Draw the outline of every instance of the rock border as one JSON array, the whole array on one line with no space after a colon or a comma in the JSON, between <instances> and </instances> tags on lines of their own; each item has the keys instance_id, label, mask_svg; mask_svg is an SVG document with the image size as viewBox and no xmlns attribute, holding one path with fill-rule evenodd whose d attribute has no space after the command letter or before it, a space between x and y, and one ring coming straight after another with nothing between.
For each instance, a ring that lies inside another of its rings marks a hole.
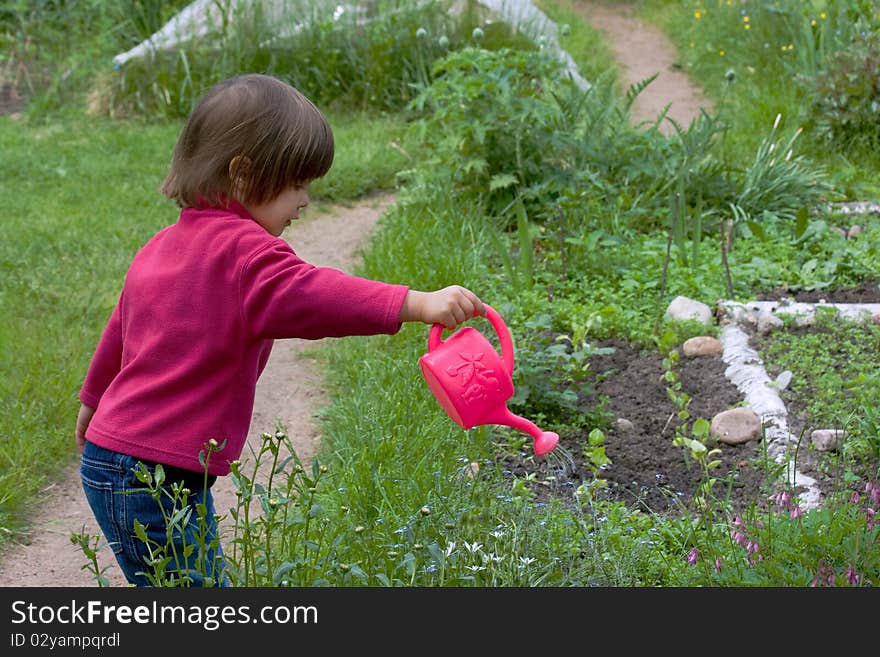
<instances>
[{"instance_id":1,"label":"rock border","mask_svg":"<svg viewBox=\"0 0 880 657\"><path fill-rule=\"evenodd\" d=\"M750 331L765 333L785 326L781 315L791 315L796 326L808 326L814 324L818 312L836 312L839 318L850 321L880 323L880 303L801 303L788 298L777 301L752 301L745 303L727 300L718 300L714 315L706 304L679 295L669 304L665 317L672 320L695 320L707 325L716 321L721 330L720 340L722 361L727 365L725 375L737 388L743 396L745 405L759 417L768 455L786 466L787 480L803 491L799 496L802 509L817 508L821 502L821 491L815 479L797 470L792 448L800 439L789 431L786 407L778 391L788 384L790 373L775 380L771 379L758 352L750 344ZM836 439L825 441L830 445L835 444Z\"/></svg>"},{"instance_id":2,"label":"rock border","mask_svg":"<svg viewBox=\"0 0 880 657\"><path fill-rule=\"evenodd\" d=\"M800 496L802 509L817 508L821 501L821 494L816 480L797 470L790 448L798 443L798 438L788 430L787 410L778 392L780 387L777 381L771 379L765 370L762 358L749 344L749 329L753 328L765 332L784 325L779 315L792 315L797 326L810 326L822 308L835 309L840 318L851 321L869 321L880 324L880 304L836 303L805 303L784 299L780 301L753 301L746 303L724 300L718 302L719 324L722 328L723 360L728 366L724 374L743 393L745 402L761 417L768 454L781 464L785 463L789 481L805 490Z\"/></svg>"}]
</instances>

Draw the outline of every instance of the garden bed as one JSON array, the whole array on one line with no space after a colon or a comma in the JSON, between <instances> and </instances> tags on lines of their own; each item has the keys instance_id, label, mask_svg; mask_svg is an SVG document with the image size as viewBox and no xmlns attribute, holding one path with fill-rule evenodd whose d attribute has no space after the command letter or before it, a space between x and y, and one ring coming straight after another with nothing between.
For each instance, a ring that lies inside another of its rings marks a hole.
<instances>
[{"instance_id":1,"label":"garden bed","mask_svg":"<svg viewBox=\"0 0 880 657\"><path fill-rule=\"evenodd\" d=\"M684 506L692 508L694 495L702 479L699 467L685 459L685 450L673 444L678 409L667 393L662 355L657 351L637 347L622 341L603 341L596 346L614 348L613 354L592 356L591 368L599 377L592 400L598 404L604 399L613 418L605 438L606 453L611 462L600 474L609 483L602 496L657 513L670 513ZM527 480L538 501L547 501L553 497L573 499L578 486L595 478L583 449L590 429L561 437L559 453L545 458L534 458L529 445L519 455L506 457L504 465L509 476ZM728 499L736 510L763 503L782 486L771 491L766 460L760 459L765 450L760 440L737 445L720 445L711 440L710 448L719 447L721 464L712 474L719 480L712 492L719 499ZM742 404L744 396L725 374L728 367L721 356L682 357L675 366L683 392L690 396L690 419L703 418L710 421L716 414ZM805 303L880 303L880 288L875 281L866 281L860 285L835 291L807 291L796 294L783 288L761 297L765 300L788 298ZM820 493L825 497L841 485L834 470L822 465L821 455L809 448L809 435L805 436L798 453L797 470L815 480ZM784 399L795 437L811 425L807 407L810 399L787 394ZM752 347L773 338L752 337ZM779 373L768 365L771 376Z\"/></svg>"}]
</instances>

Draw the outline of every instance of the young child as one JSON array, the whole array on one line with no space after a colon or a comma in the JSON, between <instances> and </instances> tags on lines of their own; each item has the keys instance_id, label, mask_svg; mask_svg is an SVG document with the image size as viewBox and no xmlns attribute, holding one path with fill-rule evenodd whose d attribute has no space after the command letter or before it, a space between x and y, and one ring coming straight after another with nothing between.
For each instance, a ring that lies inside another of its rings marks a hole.
<instances>
[{"instance_id":1,"label":"young child","mask_svg":"<svg viewBox=\"0 0 880 657\"><path fill-rule=\"evenodd\" d=\"M190 490L189 505L206 505L208 543L217 532L210 486L242 452L251 420L257 379L265 366L275 339L335 337L397 333L403 322L439 323L450 329L486 310L477 295L457 284L430 293L363 278L304 262L280 235L309 203L308 184L328 173L334 154L333 134L323 114L292 86L270 76L250 74L223 81L210 89L188 119L176 145L170 171L160 191L182 207L178 222L159 231L134 257L117 304L102 334L81 389L75 439L82 454L80 474L87 500L129 583L148 586L149 549L134 531L135 520L146 526L149 538L165 546L166 527L162 512L134 471L139 461L153 471L158 463L164 467L166 485L180 481ZM222 570L222 549L197 551L183 559L183 544L195 545L195 512L184 537L174 536L176 558L167 566L196 585L229 584ZM209 453L207 488L200 454L212 439L223 449ZM162 495L167 514L171 507L170 495Z\"/></svg>"}]
</instances>

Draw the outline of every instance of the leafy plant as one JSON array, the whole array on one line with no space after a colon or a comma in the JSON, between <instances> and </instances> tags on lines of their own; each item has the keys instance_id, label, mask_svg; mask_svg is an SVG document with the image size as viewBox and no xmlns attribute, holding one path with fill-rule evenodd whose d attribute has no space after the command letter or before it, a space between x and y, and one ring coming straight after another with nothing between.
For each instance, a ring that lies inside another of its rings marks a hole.
<instances>
[{"instance_id":1,"label":"leafy plant","mask_svg":"<svg viewBox=\"0 0 880 657\"><path fill-rule=\"evenodd\" d=\"M851 44L831 56L823 70L814 77L815 102L813 103L811 116L815 133L834 148L843 151L853 146L864 149L876 149L880 144L880 123L876 120L880 109L880 34L875 30L859 32Z\"/></svg>"},{"instance_id":2,"label":"leafy plant","mask_svg":"<svg viewBox=\"0 0 880 657\"><path fill-rule=\"evenodd\" d=\"M516 195L510 190L517 187L525 188L540 181L546 169L544 162L546 147L541 126L546 125L555 108L552 99L548 97L547 83L560 71L560 62L542 51L527 51L505 48L495 51L472 47L468 47L439 59L432 68L433 81L409 106L420 117L414 127L423 146L435 152L453 172L453 181L464 194L486 194L488 207L500 210Z\"/></svg>"},{"instance_id":3,"label":"leafy plant","mask_svg":"<svg viewBox=\"0 0 880 657\"><path fill-rule=\"evenodd\" d=\"M531 416L544 417L553 423L581 426L588 423L601 423L603 418L600 410L590 408L582 401L593 392L592 378L596 375L590 369L590 356L611 353L612 348L594 346L583 335L574 340L571 336L555 334L552 328L552 318L546 314L540 314L527 319L524 325L524 338L518 343L518 362L515 374L515 395L510 401L511 406Z\"/></svg>"},{"instance_id":4,"label":"leafy plant","mask_svg":"<svg viewBox=\"0 0 880 657\"><path fill-rule=\"evenodd\" d=\"M736 225L747 224L749 229L758 236L763 235L763 230L756 218L768 223L782 218L792 222L803 207L812 207L823 201L831 190L826 181L822 170L810 165L802 155L794 156L794 143L802 130L796 130L786 139L782 139L779 133L782 114L776 116L769 134L762 140L751 165L745 172L735 201L730 206Z\"/></svg>"},{"instance_id":5,"label":"leafy plant","mask_svg":"<svg viewBox=\"0 0 880 657\"><path fill-rule=\"evenodd\" d=\"M880 497L877 482L864 482L861 492L848 491L835 497L823 508L806 513L801 509L795 496L785 489L775 492L767 508L752 507L748 512L730 517L714 525L710 533L696 534L688 522L681 523L682 532L678 536L687 550L686 569L680 572L683 583L690 585L729 586L876 587L880 564L877 547L880 536L880 526L875 519L875 508ZM717 540L708 543L704 537L714 535Z\"/></svg>"}]
</instances>

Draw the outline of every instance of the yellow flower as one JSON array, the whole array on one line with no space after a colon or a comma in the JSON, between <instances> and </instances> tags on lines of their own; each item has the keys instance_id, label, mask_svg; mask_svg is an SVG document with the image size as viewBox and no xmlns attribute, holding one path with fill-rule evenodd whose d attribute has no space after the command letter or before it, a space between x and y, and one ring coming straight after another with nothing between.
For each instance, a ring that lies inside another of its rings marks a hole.
<instances>
[{"instance_id":1,"label":"yellow flower","mask_svg":"<svg viewBox=\"0 0 880 657\"><path fill-rule=\"evenodd\" d=\"M749 30L751 26L748 24L744 24L744 29Z\"/></svg>"},{"instance_id":2,"label":"yellow flower","mask_svg":"<svg viewBox=\"0 0 880 657\"><path fill-rule=\"evenodd\" d=\"M722 57L725 55L725 51L723 50L719 50L719 56L723 56Z\"/></svg>"},{"instance_id":3,"label":"yellow flower","mask_svg":"<svg viewBox=\"0 0 880 657\"><path fill-rule=\"evenodd\" d=\"M824 20L825 19L827 18L827 14L825 12L821 12L820 14L820 18Z\"/></svg>"},{"instance_id":4,"label":"yellow flower","mask_svg":"<svg viewBox=\"0 0 880 657\"><path fill-rule=\"evenodd\" d=\"M694 12L694 15L695 19L700 19L702 16L702 12L698 10Z\"/></svg>"},{"instance_id":5,"label":"yellow flower","mask_svg":"<svg viewBox=\"0 0 880 657\"><path fill-rule=\"evenodd\" d=\"M747 23L750 21L750 17L748 15L744 15L742 21L743 19L743 22Z\"/></svg>"},{"instance_id":6,"label":"yellow flower","mask_svg":"<svg viewBox=\"0 0 880 657\"><path fill-rule=\"evenodd\" d=\"M815 26L817 25L817 21L815 19L811 19L810 24L811 22L811 26Z\"/></svg>"}]
</instances>

